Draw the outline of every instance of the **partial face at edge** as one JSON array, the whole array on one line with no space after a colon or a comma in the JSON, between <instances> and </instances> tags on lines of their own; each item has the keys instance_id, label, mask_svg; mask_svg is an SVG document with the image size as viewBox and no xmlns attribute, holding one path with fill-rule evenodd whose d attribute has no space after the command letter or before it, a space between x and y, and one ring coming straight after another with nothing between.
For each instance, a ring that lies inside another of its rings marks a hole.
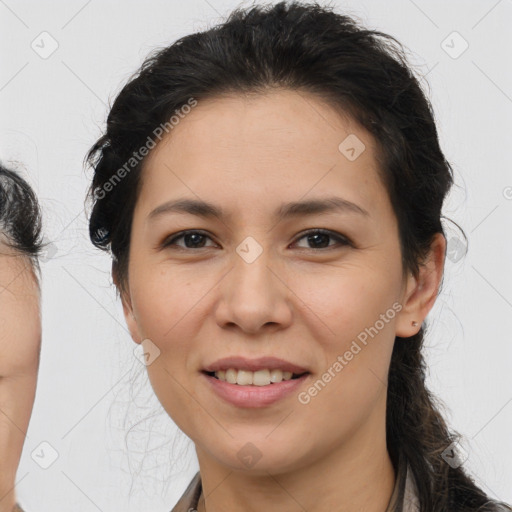
<instances>
[{"instance_id":1,"label":"partial face at edge","mask_svg":"<svg viewBox=\"0 0 512 512\"><path fill-rule=\"evenodd\" d=\"M0 249L0 400L2 411L0 418L0 488L2 499L2 507L13 506L15 501L14 488L16 474L31 414L35 396L41 339L40 292L38 281L28 257L20 255L1 244Z\"/></svg>"},{"instance_id":2,"label":"partial face at edge","mask_svg":"<svg viewBox=\"0 0 512 512\"><path fill-rule=\"evenodd\" d=\"M249 441L263 454L255 469L275 474L310 463L346 447L360 448L364 437L382 437L385 412L386 380L395 335L412 336L409 308L399 310L413 292L414 281L403 282L397 222L385 188L377 174L373 137L354 123L349 123L317 99L290 91L281 91L253 98L232 97L200 102L148 156L143 173L143 183L134 213L129 260L129 292L122 302L133 340L150 339L161 353L147 368L153 388L167 413L195 443L198 452L224 466L243 468L237 453ZM275 356L307 369L309 374L297 390L269 406L253 408L236 406L216 395L202 370L218 359L229 356L256 357ZM287 203L337 197L353 206L310 215L292 215L279 219L275 214ZM150 215L161 205L180 198L207 201L223 211L222 218L173 211ZM352 162L338 147L351 133L364 143L366 149ZM350 350L354 356L313 396L309 389ZM354 341L365 331L368 340L355 355ZM171 240L185 230L198 230L195 234ZM378 325L377 333L371 336L365 330ZM258 257L245 259L241 248ZM249 246L241 244L250 236Z\"/></svg>"}]
</instances>

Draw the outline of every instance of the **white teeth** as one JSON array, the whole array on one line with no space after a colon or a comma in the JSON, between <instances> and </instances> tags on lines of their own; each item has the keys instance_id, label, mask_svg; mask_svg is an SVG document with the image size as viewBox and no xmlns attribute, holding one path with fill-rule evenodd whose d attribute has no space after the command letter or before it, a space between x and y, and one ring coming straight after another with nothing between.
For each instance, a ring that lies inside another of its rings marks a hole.
<instances>
[{"instance_id":1,"label":"white teeth","mask_svg":"<svg viewBox=\"0 0 512 512\"><path fill-rule=\"evenodd\" d=\"M275 370L271 370L270 375L270 381L274 383L283 380L283 373L282 371L278 369L273 369Z\"/></svg>"},{"instance_id":2,"label":"white teeth","mask_svg":"<svg viewBox=\"0 0 512 512\"><path fill-rule=\"evenodd\" d=\"M260 370L253 373L253 385L259 386L263 386L268 385L271 383L270 373L269 370Z\"/></svg>"},{"instance_id":3,"label":"white teeth","mask_svg":"<svg viewBox=\"0 0 512 512\"><path fill-rule=\"evenodd\" d=\"M227 371L226 369L225 379L228 383L235 384L236 384L237 378L237 371L233 369L228 369ZM216 372L216 376L220 379L218 372Z\"/></svg>"},{"instance_id":4,"label":"white teeth","mask_svg":"<svg viewBox=\"0 0 512 512\"><path fill-rule=\"evenodd\" d=\"M236 383L239 385L252 385L253 383L253 372L239 370L237 376Z\"/></svg>"},{"instance_id":5,"label":"white teeth","mask_svg":"<svg viewBox=\"0 0 512 512\"><path fill-rule=\"evenodd\" d=\"M283 380L291 380L293 373L288 371L283 371L279 369L267 370L269 369L259 370L255 372L244 370L238 370L231 368L227 370L222 370L215 372L215 376L220 380L233 384L263 386L273 383L277 383Z\"/></svg>"}]
</instances>

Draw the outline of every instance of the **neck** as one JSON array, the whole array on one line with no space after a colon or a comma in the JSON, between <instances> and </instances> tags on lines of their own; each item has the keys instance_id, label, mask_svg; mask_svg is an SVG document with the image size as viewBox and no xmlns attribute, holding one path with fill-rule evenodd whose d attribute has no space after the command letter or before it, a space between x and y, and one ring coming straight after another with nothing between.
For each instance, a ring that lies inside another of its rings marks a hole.
<instances>
[{"instance_id":1,"label":"neck","mask_svg":"<svg viewBox=\"0 0 512 512\"><path fill-rule=\"evenodd\" d=\"M221 465L196 446L200 469L203 491L198 507L198 512L218 512L228 510L244 510L244 512L254 512L264 510L268 512L319 512L327 510L353 512L364 510L368 512L385 512L389 504L395 483L395 471L386 447L385 422L381 422L377 429L375 424L363 426L348 440L330 450L328 454L301 468L283 473L268 471L260 472L256 475L231 469Z\"/></svg>"}]
</instances>

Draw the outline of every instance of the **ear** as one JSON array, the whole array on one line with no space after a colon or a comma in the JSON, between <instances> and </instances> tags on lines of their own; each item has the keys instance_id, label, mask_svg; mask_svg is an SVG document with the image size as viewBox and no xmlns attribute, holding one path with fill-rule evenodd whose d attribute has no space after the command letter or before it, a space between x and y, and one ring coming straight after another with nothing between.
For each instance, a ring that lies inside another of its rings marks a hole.
<instances>
[{"instance_id":1,"label":"ear","mask_svg":"<svg viewBox=\"0 0 512 512\"><path fill-rule=\"evenodd\" d=\"M432 242L428 256L421 266L417 277L409 274L404 290L401 303L403 307L397 316L396 327L396 335L400 337L409 337L414 335L420 330L421 326L427 315L433 306L437 297L443 274L446 248L446 240L442 233L437 233ZM414 321L418 325L413 325Z\"/></svg>"},{"instance_id":2,"label":"ear","mask_svg":"<svg viewBox=\"0 0 512 512\"><path fill-rule=\"evenodd\" d=\"M121 285L119 280L116 275L115 271L112 272L113 281L119 293L122 304L125 320L130 333L131 337L136 344L140 344L143 339L140 335L136 317L133 309L130 291L129 284Z\"/></svg>"}]
</instances>

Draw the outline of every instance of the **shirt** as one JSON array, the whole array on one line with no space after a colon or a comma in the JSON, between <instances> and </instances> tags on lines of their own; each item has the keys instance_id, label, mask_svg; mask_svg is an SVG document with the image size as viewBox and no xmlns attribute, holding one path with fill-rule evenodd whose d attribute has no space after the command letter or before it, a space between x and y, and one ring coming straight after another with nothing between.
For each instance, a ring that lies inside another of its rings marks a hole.
<instances>
[{"instance_id":1,"label":"shirt","mask_svg":"<svg viewBox=\"0 0 512 512\"><path fill-rule=\"evenodd\" d=\"M419 512L419 503L417 495L417 490L413 475L408 464L399 462L397 475L391 498L385 512ZM187 488L171 512L189 512L192 510L196 511L202 490L202 486L199 471L192 479Z\"/></svg>"}]
</instances>

